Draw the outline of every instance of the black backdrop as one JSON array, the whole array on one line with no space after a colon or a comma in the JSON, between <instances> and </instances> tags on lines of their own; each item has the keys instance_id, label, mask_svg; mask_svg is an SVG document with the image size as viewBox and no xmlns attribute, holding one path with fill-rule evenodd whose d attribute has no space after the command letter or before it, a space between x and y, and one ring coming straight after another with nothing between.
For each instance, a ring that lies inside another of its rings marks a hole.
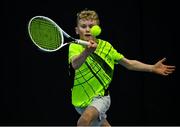
<instances>
[{"instance_id":1,"label":"black backdrop","mask_svg":"<svg viewBox=\"0 0 180 127\"><path fill-rule=\"evenodd\" d=\"M3 4L3 26L1 44L5 44L1 48L2 63L1 70L3 76L0 88L1 102L0 115L0 125L76 125L79 116L76 112L71 104L71 85L68 76L68 65L67 60L68 50L68 46L56 52L50 53L40 52L31 42L28 36L27 29L27 24L30 18L36 15L44 15L49 17L56 21L66 32L75 37L76 37L74 28L75 24L76 13L85 8L93 9L98 12L101 22L102 32L99 37L111 42L116 49L130 59L135 59L152 64L163 57L167 58L166 64L177 65L176 72L167 77L141 72L135 72L129 71L118 64L115 68L114 79L110 87L112 102L110 109L107 113L109 122L113 125L178 125L180 121L179 109L180 105L180 96L178 80L178 46L179 38L178 33L179 29L178 26L179 8L177 2L171 1L162 1L158 0L148 1L136 0L112 1L98 1L93 0L89 1L83 0L50 1L32 0L17 2L19 1L2 1Z\"/></svg>"}]
</instances>

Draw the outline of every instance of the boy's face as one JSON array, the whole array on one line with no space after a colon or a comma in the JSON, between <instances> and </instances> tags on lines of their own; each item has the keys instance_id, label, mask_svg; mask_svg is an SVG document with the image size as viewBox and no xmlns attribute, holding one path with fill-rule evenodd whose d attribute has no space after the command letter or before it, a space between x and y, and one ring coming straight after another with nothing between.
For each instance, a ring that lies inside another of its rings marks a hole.
<instances>
[{"instance_id":1,"label":"boy's face","mask_svg":"<svg viewBox=\"0 0 180 127\"><path fill-rule=\"evenodd\" d=\"M79 34L80 39L87 41L91 40L95 40L95 37L91 35L90 30L92 26L97 25L97 21L96 20L86 19L80 19L77 25L76 30L76 34Z\"/></svg>"}]
</instances>

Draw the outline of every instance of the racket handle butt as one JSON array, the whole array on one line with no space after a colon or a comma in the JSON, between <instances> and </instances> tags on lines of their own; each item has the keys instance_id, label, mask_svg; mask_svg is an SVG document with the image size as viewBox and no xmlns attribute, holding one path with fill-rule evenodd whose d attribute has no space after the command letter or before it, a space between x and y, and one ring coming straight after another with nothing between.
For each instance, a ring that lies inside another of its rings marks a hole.
<instances>
[{"instance_id":1,"label":"racket handle butt","mask_svg":"<svg viewBox=\"0 0 180 127\"><path fill-rule=\"evenodd\" d=\"M82 45L87 46L89 45L89 42L78 39L76 41L77 43Z\"/></svg>"}]
</instances>

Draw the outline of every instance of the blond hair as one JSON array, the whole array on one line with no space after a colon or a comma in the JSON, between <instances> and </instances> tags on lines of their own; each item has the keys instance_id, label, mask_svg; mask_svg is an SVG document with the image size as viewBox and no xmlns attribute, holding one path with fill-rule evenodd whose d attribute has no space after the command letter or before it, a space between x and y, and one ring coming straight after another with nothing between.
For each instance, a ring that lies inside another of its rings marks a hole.
<instances>
[{"instance_id":1,"label":"blond hair","mask_svg":"<svg viewBox=\"0 0 180 127\"><path fill-rule=\"evenodd\" d=\"M77 13L77 25L79 21L79 20L83 19L87 20L91 19L89 20L96 20L96 21L99 26L100 23L98 15L94 10L89 10L85 9L81 11L82 12Z\"/></svg>"}]
</instances>

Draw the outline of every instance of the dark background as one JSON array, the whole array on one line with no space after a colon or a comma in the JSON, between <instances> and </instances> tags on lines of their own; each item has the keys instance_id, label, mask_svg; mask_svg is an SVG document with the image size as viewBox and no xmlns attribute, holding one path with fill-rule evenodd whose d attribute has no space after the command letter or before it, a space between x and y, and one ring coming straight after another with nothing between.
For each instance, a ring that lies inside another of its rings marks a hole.
<instances>
[{"instance_id":1,"label":"dark background","mask_svg":"<svg viewBox=\"0 0 180 127\"><path fill-rule=\"evenodd\" d=\"M34 46L29 38L27 31L27 25L30 18L37 15L42 15L50 17L58 23L66 32L75 37L76 13L85 8L96 10L100 17L102 32L99 37L112 43L113 46L126 57L130 59L136 59L146 63L153 64L164 57L168 58L165 64L176 65L176 71L168 77L147 73L129 71L118 64L115 68L114 79L110 87L112 102L110 109L107 113L109 122L113 125L179 125L180 121L180 89L178 75L178 58L179 26L179 9L178 2L173 1L147 0L100 1L96 0L61 0L57 1L49 0L44 1L40 0L14 1L10 1L4 0L2 5L3 9L3 22L1 30L2 35L1 44L3 44L1 48L1 54L2 64L1 68L2 78L0 88L0 125L75 125L79 117L71 103L71 89L72 85L69 80L68 73L68 64L67 60L68 50L68 45L56 52L50 53L41 52Z\"/></svg>"}]
</instances>

